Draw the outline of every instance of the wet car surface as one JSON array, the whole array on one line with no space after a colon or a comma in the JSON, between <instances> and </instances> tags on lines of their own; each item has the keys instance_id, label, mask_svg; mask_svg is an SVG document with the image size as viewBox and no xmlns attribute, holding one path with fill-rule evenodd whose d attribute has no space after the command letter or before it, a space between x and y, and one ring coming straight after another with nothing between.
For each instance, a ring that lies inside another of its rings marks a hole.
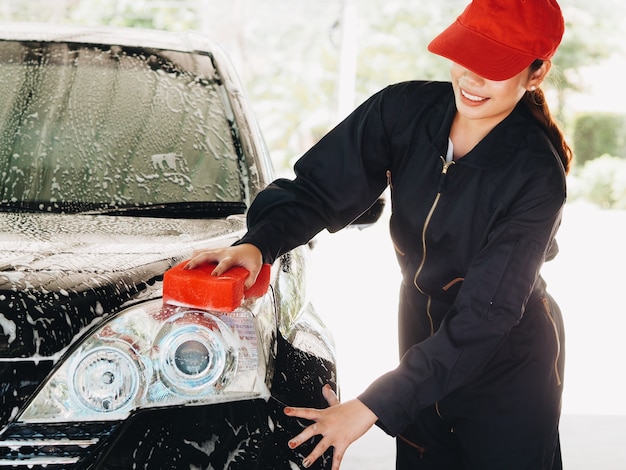
<instances>
[{"instance_id":1,"label":"wet car surface","mask_svg":"<svg viewBox=\"0 0 626 470\"><path fill-rule=\"evenodd\" d=\"M256 194L273 178L270 160L242 89L224 51L202 35L129 30L97 29L5 24L0 31L0 277L0 466L13 468L80 469L296 469L315 442L293 451L285 443L305 425L282 414L284 405L325 407L320 391L323 384L337 385L333 340L307 296L306 279L310 248L306 245L280 258L271 268L270 290L261 298L245 300L234 312L208 311L162 303L163 273L188 258L195 249L229 246L245 232L245 211ZM330 468L328 455L314 468Z\"/></svg>"}]
</instances>

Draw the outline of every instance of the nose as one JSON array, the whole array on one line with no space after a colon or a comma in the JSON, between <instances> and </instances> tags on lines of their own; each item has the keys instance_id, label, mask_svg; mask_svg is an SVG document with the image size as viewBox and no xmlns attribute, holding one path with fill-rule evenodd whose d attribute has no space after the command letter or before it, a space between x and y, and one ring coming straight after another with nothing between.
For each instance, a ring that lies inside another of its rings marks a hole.
<instances>
[{"instance_id":1,"label":"nose","mask_svg":"<svg viewBox=\"0 0 626 470\"><path fill-rule=\"evenodd\" d=\"M464 69L462 76L462 79L469 84L475 85L479 85L483 84L484 80L482 77L467 69Z\"/></svg>"}]
</instances>

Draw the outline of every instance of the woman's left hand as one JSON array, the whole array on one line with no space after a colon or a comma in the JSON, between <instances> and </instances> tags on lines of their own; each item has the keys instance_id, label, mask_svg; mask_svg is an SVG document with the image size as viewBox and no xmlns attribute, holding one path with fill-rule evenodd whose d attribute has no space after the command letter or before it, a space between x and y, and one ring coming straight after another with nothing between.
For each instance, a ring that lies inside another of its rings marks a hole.
<instances>
[{"instance_id":1,"label":"woman's left hand","mask_svg":"<svg viewBox=\"0 0 626 470\"><path fill-rule=\"evenodd\" d=\"M290 440L288 444L291 449L296 448L306 441L317 435L323 436L312 452L303 461L303 465L306 469L321 456L330 447L334 447L332 470L338 470L345 452L350 445L359 438L376 423L378 417L357 398L340 404L333 390L327 385L321 390L330 406L325 409L297 408L287 407L284 411L288 416L306 419L314 422L295 437Z\"/></svg>"}]
</instances>

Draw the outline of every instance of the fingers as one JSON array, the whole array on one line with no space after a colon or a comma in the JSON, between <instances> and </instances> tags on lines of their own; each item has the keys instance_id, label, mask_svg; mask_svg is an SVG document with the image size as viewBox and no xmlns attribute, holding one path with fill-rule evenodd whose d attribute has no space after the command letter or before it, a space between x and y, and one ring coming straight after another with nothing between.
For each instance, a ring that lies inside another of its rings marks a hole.
<instances>
[{"instance_id":1,"label":"fingers","mask_svg":"<svg viewBox=\"0 0 626 470\"><path fill-rule=\"evenodd\" d=\"M308 426L300 433L288 442L288 446L293 450L317 435L324 435L323 426L317 422L322 419L323 414L323 410L308 408L298 408L288 407L283 411L289 416L314 421L314 423ZM333 460L333 469L338 469L343 454L345 450L342 446L332 443L332 440L322 437L321 441L317 444L311 453L302 462L303 467L307 468L320 458L327 451L330 446L334 447ZM330 406L339 404L336 394L328 384L322 388L322 393Z\"/></svg>"},{"instance_id":2,"label":"fingers","mask_svg":"<svg viewBox=\"0 0 626 470\"><path fill-rule=\"evenodd\" d=\"M339 470L342 459L347 447L347 446L337 444L333 445L325 438L322 439L308 456L303 459L302 463L303 467L307 468L320 458L327 451L329 447L333 446L333 453L332 470Z\"/></svg>"},{"instance_id":3,"label":"fingers","mask_svg":"<svg viewBox=\"0 0 626 470\"><path fill-rule=\"evenodd\" d=\"M240 266L248 270L249 274L244 284L245 289L250 288L255 283L262 266L263 261L261 252L257 247L251 244L243 244L220 249L194 251L192 257L185 266L185 269L193 269L205 263L217 263L211 275L220 276L233 267Z\"/></svg>"},{"instance_id":4,"label":"fingers","mask_svg":"<svg viewBox=\"0 0 626 470\"><path fill-rule=\"evenodd\" d=\"M298 408L285 407L285 413L289 416L300 417L314 422L299 434L290 440L288 444L290 448L294 449L306 441L317 435L321 435L322 439L316 446L311 454L304 459L305 467L309 466L316 460L331 446L334 450L332 470L338 469L344 454L349 446L375 424L378 418L364 403L356 398L340 404L332 391L325 386L322 391L329 404L336 403L324 409Z\"/></svg>"},{"instance_id":5,"label":"fingers","mask_svg":"<svg viewBox=\"0 0 626 470\"><path fill-rule=\"evenodd\" d=\"M333 457L332 470L336 470L339 469L344 454L349 444L334 442L330 439L323 436L320 441L309 455L304 458L302 462L303 467L307 468L320 458L331 447L333 447ZM323 433L319 428L318 424L314 423L306 428L299 434L288 442L288 446L293 449L297 448L302 444L315 436Z\"/></svg>"},{"instance_id":6,"label":"fingers","mask_svg":"<svg viewBox=\"0 0 626 470\"><path fill-rule=\"evenodd\" d=\"M295 449L305 442L317 435L321 434L318 424L314 423L307 427L299 434L290 440L289 440L288 445L291 449ZM302 465L306 468L310 466L326 452L331 445L330 440L323 438L315 447L311 453L302 461ZM285 413L291 416L295 416L302 417L306 414L312 416L315 410L305 409L298 409L286 408Z\"/></svg>"},{"instance_id":7,"label":"fingers","mask_svg":"<svg viewBox=\"0 0 626 470\"><path fill-rule=\"evenodd\" d=\"M291 449L295 448L320 433L317 422L322 416L322 410L307 408L287 407L283 410L285 414L292 417L301 418L310 421L314 421L316 422L306 428L298 435L290 440L288 444ZM322 394L330 406L338 405L339 403L337 396L330 385L326 384L322 389Z\"/></svg>"},{"instance_id":8,"label":"fingers","mask_svg":"<svg viewBox=\"0 0 626 470\"><path fill-rule=\"evenodd\" d=\"M315 409L311 408L304 408L288 407L284 409L284 413L289 416L293 417L302 418L310 421L314 421L320 417L320 410Z\"/></svg>"},{"instance_id":9,"label":"fingers","mask_svg":"<svg viewBox=\"0 0 626 470\"><path fill-rule=\"evenodd\" d=\"M205 263L210 263L216 261L218 256L216 251L194 251L191 259L187 263L183 269L193 269Z\"/></svg>"},{"instance_id":10,"label":"fingers","mask_svg":"<svg viewBox=\"0 0 626 470\"><path fill-rule=\"evenodd\" d=\"M217 264L212 273L213 276L219 276L223 274L227 271L234 266L238 265L237 261L230 256L225 256L221 259L217 259Z\"/></svg>"},{"instance_id":11,"label":"fingers","mask_svg":"<svg viewBox=\"0 0 626 470\"><path fill-rule=\"evenodd\" d=\"M294 449L298 447L302 444L320 433L319 427L317 422L315 422L304 429L301 433L289 440L288 445L290 448ZM322 416L320 410L309 408L298 408L288 407L284 409L284 413L289 416L304 419L311 421L316 421Z\"/></svg>"}]
</instances>

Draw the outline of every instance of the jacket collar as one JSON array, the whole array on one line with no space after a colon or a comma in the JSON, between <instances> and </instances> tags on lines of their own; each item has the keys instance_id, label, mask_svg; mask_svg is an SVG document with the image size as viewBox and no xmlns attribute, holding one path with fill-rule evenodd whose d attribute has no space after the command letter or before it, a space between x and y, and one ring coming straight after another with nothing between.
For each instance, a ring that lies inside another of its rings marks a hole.
<instances>
[{"instance_id":1,"label":"jacket collar","mask_svg":"<svg viewBox=\"0 0 626 470\"><path fill-rule=\"evenodd\" d=\"M457 161L458 164L466 165L477 168L490 168L494 166L503 164L515 155L523 145L526 140L526 134L530 123L529 118L521 103L502 121L465 156ZM451 85L449 91L439 104L433 107L432 118L429 123L431 139L432 144L440 155L445 156L452 122L457 111Z\"/></svg>"}]
</instances>

